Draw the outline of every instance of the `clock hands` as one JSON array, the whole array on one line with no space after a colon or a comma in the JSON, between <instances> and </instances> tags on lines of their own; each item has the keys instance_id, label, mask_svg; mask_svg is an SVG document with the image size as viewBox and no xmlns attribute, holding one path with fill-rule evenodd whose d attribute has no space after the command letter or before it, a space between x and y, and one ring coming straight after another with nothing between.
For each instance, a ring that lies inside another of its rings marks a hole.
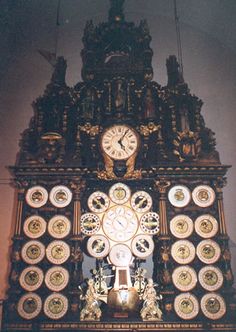
<instances>
[{"instance_id":1,"label":"clock hands","mask_svg":"<svg viewBox=\"0 0 236 332\"><path fill-rule=\"evenodd\" d=\"M120 138L118 141L118 143L121 147L121 149L125 151L125 147L122 142L127 133L128 133L129 129L128 128Z\"/></svg>"}]
</instances>

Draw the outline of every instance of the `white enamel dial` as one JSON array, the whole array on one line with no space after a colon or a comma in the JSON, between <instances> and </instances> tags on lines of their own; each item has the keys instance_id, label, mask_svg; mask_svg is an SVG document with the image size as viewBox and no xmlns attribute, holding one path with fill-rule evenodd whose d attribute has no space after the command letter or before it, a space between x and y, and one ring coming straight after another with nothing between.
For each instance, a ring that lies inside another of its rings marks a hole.
<instances>
[{"instance_id":1,"label":"white enamel dial","mask_svg":"<svg viewBox=\"0 0 236 332\"><path fill-rule=\"evenodd\" d=\"M123 267L128 266L130 263L132 258L132 254L130 249L127 245L121 244L117 244L112 247L110 251L109 258L112 264L116 266Z\"/></svg>"},{"instance_id":2,"label":"white enamel dial","mask_svg":"<svg viewBox=\"0 0 236 332\"><path fill-rule=\"evenodd\" d=\"M180 290L180 291L184 291L186 292L191 290L196 286L197 282L197 275L194 269L187 265L185 266L180 266L176 268L173 272L172 277L173 282L176 288Z\"/></svg>"},{"instance_id":3,"label":"white enamel dial","mask_svg":"<svg viewBox=\"0 0 236 332\"><path fill-rule=\"evenodd\" d=\"M197 218L195 222L195 230L197 234L203 238L210 238L215 236L218 231L219 226L217 221L212 215L206 214L207 215L202 215Z\"/></svg>"},{"instance_id":4,"label":"white enamel dial","mask_svg":"<svg viewBox=\"0 0 236 332\"><path fill-rule=\"evenodd\" d=\"M42 301L40 297L35 293L28 292L22 296L21 297L19 301L17 306L17 310L20 316L25 319L30 320L38 316L41 311L42 307Z\"/></svg>"},{"instance_id":5,"label":"white enamel dial","mask_svg":"<svg viewBox=\"0 0 236 332\"><path fill-rule=\"evenodd\" d=\"M103 230L106 236L110 238L112 241L121 242L127 241L133 237L136 233L138 228L138 221L137 217L133 211L129 208L125 206L114 206L107 211L104 216L103 221Z\"/></svg>"},{"instance_id":6,"label":"white enamel dial","mask_svg":"<svg viewBox=\"0 0 236 332\"><path fill-rule=\"evenodd\" d=\"M182 293L177 296L176 297L174 301L174 308L176 312L179 317L185 320L189 320L194 318L198 315L199 309L199 304L197 299L193 294L189 293Z\"/></svg>"},{"instance_id":7,"label":"white enamel dial","mask_svg":"<svg viewBox=\"0 0 236 332\"><path fill-rule=\"evenodd\" d=\"M204 315L208 318L213 320L222 318L225 315L226 311L226 305L224 300L223 297L216 293L208 293L204 295L201 300L201 309Z\"/></svg>"},{"instance_id":8,"label":"white enamel dial","mask_svg":"<svg viewBox=\"0 0 236 332\"><path fill-rule=\"evenodd\" d=\"M94 235L90 237L87 243L87 248L90 255L96 258L102 258L108 255L110 249L110 245L108 240L105 236L101 235Z\"/></svg>"},{"instance_id":9,"label":"white enamel dial","mask_svg":"<svg viewBox=\"0 0 236 332\"><path fill-rule=\"evenodd\" d=\"M188 264L193 261L193 260L195 256L195 249L194 244L187 240L179 240L174 243L171 248L171 254L175 261L180 264Z\"/></svg>"},{"instance_id":10,"label":"white enamel dial","mask_svg":"<svg viewBox=\"0 0 236 332\"><path fill-rule=\"evenodd\" d=\"M88 206L91 211L97 213L101 213L105 212L108 208L110 203L108 196L104 193L99 191L96 191L89 196L88 201Z\"/></svg>"},{"instance_id":11,"label":"white enamel dial","mask_svg":"<svg viewBox=\"0 0 236 332\"><path fill-rule=\"evenodd\" d=\"M137 150L138 146L138 137L136 133L133 129L126 125L114 125L106 130L103 134L101 140L101 146L103 151L111 158L115 160L125 160L132 156Z\"/></svg>"},{"instance_id":12,"label":"white enamel dial","mask_svg":"<svg viewBox=\"0 0 236 332\"><path fill-rule=\"evenodd\" d=\"M200 283L203 288L209 291L215 291L222 287L224 279L223 275L219 268L214 266L209 265L204 267L199 271L198 277Z\"/></svg>"},{"instance_id":13,"label":"white enamel dial","mask_svg":"<svg viewBox=\"0 0 236 332\"><path fill-rule=\"evenodd\" d=\"M63 295L59 293L53 293L47 297L44 303L44 309L43 307L44 312L49 318L57 320L58 319L62 318L66 313L68 309L68 298Z\"/></svg>"},{"instance_id":14,"label":"white enamel dial","mask_svg":"<svg viewBox=\"0 0 236 332\"><path fill-rule=\"evenodd\" d=\"M204 185L200 185L193 190L192 195L193 200L195 204L199 206L204 208L205 207L211 206L214 203L215 199L216 196L214 191L210 186Z\"/></svg>"},{"instance_id":15,"label":"white enamel dial","mask_svg":"<svg viewBox=\"0 0 236 332\"><path fill-rule=\"evenodd\" d=\"M140 234L136 236L135 236L132 242L131 246L133 254L139 258L143 259L146 258L153 252L154 248L154 243L151 236L144 234Z\"/></svg>"},{"instance_id":16,"label":"white enamel dial","mask_svg":"<svg viewBox=\"0 0 236 332\"><path fill-rule=\"evenodd\" d=\"M147 212L151 209L152 205L152 199L150 195L145 191L138 191L134 193L131 198L131 205L134 210L139 213L143 213Z\"/></svg>"},{"instance_id":17,"label":"white enamel dial","mask_svg":"<svg viewBox=\"0 0 236 332\"><path fill-rule=\"evenodd\" d=\"M192 233L194 228L193 223L193 221L186 215L176 215L170 222L170 229L172 234L176 237L182 239L189 237Z\"/></svg>"},{"instance_id":18,"label":"white enamel dial","mask_svg":"<svg viewBox=\"0 0 236 332\"><path fill-rule=\"evenodd\" d=\"M208 264L212 264L218 261L220 257L221 253L221 251L220 247L218 243L212 240L202 240L198 245L196 250L198 258L204 263Z\"/></svg>"},{"instance_id":19,"label":"white enamel dial","mask_svg":"<svg viewBox=\"0 0 236 332\"><path fill-rule=\"evenodd\" d=\"M131 195L131 193L130 188L126 185L122 183L116 183L110 188L109 192L109 196L112 201L117 204L122 204L126 203L129 199Z\"/></svg>"},{"instance_id":20,"label":"white enamel dial","mask_svg":"<svg viewBox=\"0 0 236 332\"><path fill-rule=\"evenodd\" d=\"M81 221L80 219L81 225L81 230L84 234L89 236L95 234L99 229L101 224L100 219L96 214L90 213L86 213L81 216Z\"/></svg>"},{"instance_id":21,"label":"white enamel dial","mask_svg":"<svg viewBox=\"0 0 236 332\"><path fill-rule=\"evenodd\" d=\"M143 232L147 234L152 235L157 234L159 231L159 216L157 213L153 212L148 212L142 216L140 222L140 226Z\"/></svg>"}]
</instances>

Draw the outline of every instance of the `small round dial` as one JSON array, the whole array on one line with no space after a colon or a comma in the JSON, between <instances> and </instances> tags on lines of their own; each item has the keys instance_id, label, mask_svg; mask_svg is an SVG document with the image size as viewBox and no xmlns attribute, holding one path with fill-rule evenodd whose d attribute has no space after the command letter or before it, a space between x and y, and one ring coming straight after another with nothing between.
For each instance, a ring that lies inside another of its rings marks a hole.
<instances>
[{"instance_id":1,"label":"small round dial","mask_svg":"<svg viewBox=\"0 0 236 332\"><path fill-rule=\"evenodd\" d=\"M52 241L48 246L46 250L46 254L47 258L51 263L59 265L59 264L63 264L69 258L70 254L70 249L69 245L65 242L64 241L54 240L56 241Z\"/></svg>"},{"instance_id":2,"label":"small round dial","mask_svg":"<svg viewBox=\"0 0 236 332\"><path fill-rule=\"evenodd\" d=\"M60 291L66 287L69 281L69 272L64 268L60 266L54 266L48 270L45 276L45 283L47 287L48 288L53 291Z\"/></svg>"},{"instance_id":3,"label":"small round dial","mask_svg":"<svg viewBox=\"0 0 236 332\"><path fill-rule=\"evenodd\" d=\"M117 244L112 247L109 254L109 258L112 264L116 266L123 267L128 266L130 263L132 258L132 254L130 249L127 245L121 244Z\"/></svg>"},{"instance_id":4,"label":"small round dial","mask_svg":"<svg viewBox=\"0 0 236 332\"><path fill-rule=\"evenodd\" d=\"M205 266L200 270L198 275L201 286L205 289L209 291L215 291L219 289L223 284L224 278L222 273L219 268L218 268L214 266Z\"/></svg>"},{"instance_id":5,"label":"small round dial","mask_svg":"<svg viewBox=\"0 0 236 332\"><path fill-rule=\"evenodd\" d=\"M40 297L37 294L28 292L30 293L28 293L24 294L20 299L17 306L17 310L20 316L25 319L30 320L38 316L41 311L42 307L42 301Z\"/></svg>"},{"instance_id":6,"label":"small round dial","mask_svg":"<svg viewBox=\"0 0 236 332\"><path fill-rule=\"evenodd\" d=\"M185 320L189 320L194 318L198 315L199 311L199 304L197 299L193 294L189 293L183 293L176 296L176 297L174 301L174 307L175 311L179 317Z\"/></svg>"},{"instance_id":7,"label":"small round dial","mask_svg":"<svg viewBox=\"0 0 236 332\"><path fill-rule=\"evenodd\" d=\"M143 259L147 257L153 252L154 248L154 243L151 237L151 236L145 234L142 234L135 236L134 239L133 238L131 246L133 254L139 258Z\"/></svg>"},{"instance_id":8,"label":"small round dial","mask_svg":"<svg viewBox=\"0 0 236 332\"><path fill-rule=\"evenodd\" d=\"M47 316L52 319L59 319L63 317L66 313L68 309L68 299L63 295L59 293L53 293L47 297L44 303L44 312L46 315Z\"/></svg>"},{"instance_id":9,"label":"small round dial","mask_svg":"<svg viewBox=\"0 0 236 332\"><path fill-rule=\"evenodd\" d=\"M27 193L26 194L26 201L28 204L29 205L34 208L39 208L46 204L46 203L48 199L48 193L46 189L40 186L35 186L33 187L28 189Z\"/></svg>"},{"instance_id":10,"label":"small round dial","mask_svg":"<svg viewBox=\"0 0 236 332\"><path fill-rule=\"evenodd\" d=\"M61 239L64 238L69 235L71 229L71 225L70 220L66 217L62 215L57 215L53 217L52 217L49 222L48 225L48 231L51 236L57 239Z\"/></svg>"},{"instance_id":11,"label":"small round dial","mask_svg":"<svg viewBox=\"0 0 236 332\"><path fill-rule=\"evenodd\" d=\"M35 239L40 237L45 233L46 229L46 224L45 220L37 215L33 215L26 219L24 223L23 230L26 236L27 236L30 238Z\"/></svg>"},{"instance_id":12,"label":"small round dial","mask_svg":"<svg viewBox=\"0 0 236 332\"><path fill-rule=\"evenodd\" d=\"M129 127L125 125L115 125L105 130L101 138L101 146L103 151L111 158L115 160L125 160L132 156L136 152L138 148L138 136L134 130Z\"/></svg>"},{"instance_id":13,"label":"small round dial","mask_svg":"<svg viewBox=\"0 0 236 332\"><path fill-rule=\"evenodd\" d=\"M97 213L102 213L104 212L108 209L109 205L110 202L108 197L105 193L98 191L96 191L89 196L88 201L88 206L91 211Z\"/></svg>"},{"instance_id":14,"label":"small round dial","mask_svg":"<svg viewBox=\"0 0 236 332\"><path fill-rule=\"evenodd\" d=\"M168 194L168 198L170 202L173 206L181 208L187 206L189 203L191 199L191 195L190 191L186 186L180 185L176 185L170 189Z\"/></svg>"},{"instance_id":15,"label":"small round dial","mask_svg":"<svg viewBox=\"0 0 236 332\"><path fill-rule=\"evenodd\" d=\"M192 196L194 203L200 207L206 207L210 206L214 203L215 199L215 193L213 189L209 186L205 185L202 185L195 188L192 193Z\"/></svg>"},{"instance_id":16,"label":"small round dial","mask_svg":"<svg viewBox=\"0 0 236 332\"><path fill-rule=\"evenodd\" d=\"M192 220L188 216L184 215L176 215L170 222L170 228L171 232L175 237L180 238L185 238L189 237L192 233L194 228Z\"/></svg>"},{"instance_id":17,"label":"small round dial","mask_svg":"<svg viewBox=\"0 0 236 332\"><path fill-rule=\"evenodd\" d=\"M21 253L22 258L26 263L31 264L36 264L38 263L44 258L45 254L45 249L44 245L40 242L35 240L33 240L26 243L25 244L22 248Z\"/></svg>"},{"instance_id":18,"label":"small round dial","mask_svg":"<svg viewBox=\"0 0 236 332\"><path fill-rule=\"evenodd\" d=\"M226 311L226 305L224 300L223 297L218 294L214 293L208 293L203 296L201 300L201 309L204 315L208 318L213 320L222 318L225 315Z\"/></svg>"},{"instance_id":19,"label":"small round dial","mask_svg":"<svg viewBox=\"0 0 236 332\"><path fill-rule=\"evenodd\" d=\"M62 185L58 185L58 186L53 187L51 191L50 192L49 198L51 202L54 206L59 208L63 208L69 205L72 199L72 193L68 187Z\"/></svg>"},{"instance_id":20,"label":"small round dial","mask_svg":"<svg viewBox=\"0 0 236 332\"><path fill-rule=\"evenodd\" d=\"M117 204L122 204L126 203L129 199L131 195L131 193L130 188L126 185L122 183L116 183L110 188L109 192L109 196L112 201Z\"/></svg>"},{"instance_id":21,"label":"small round dial","mask_svg":"<svg viewBox=\"0 0 236 332\"><path fill-rule=\"evenodd\" d=\"M108 255L110 247L109 241L108 240L105 236L101 235L94 235L90 237L87 243L87 248L90 255L96 258L102 258Z\"/></svg>"},{"instance_id":22,"label":"small round dial","mask_svg":"<svg viewBox=\"0 0 236 332\"><path fill-rule=\"evenodd\" d=\"M212 216L208 214L204 215L202 215L197 218L195 222L195 230L198 235L204 238L210 238L215 236L218 231L218 223L216 219Z\"/></svg>"},{"instance_id":23,"label":"small round dial","mask_svg":"<svg viewBox=\"0 0 236 332\"><path fill-rule=\"evenodd\" d=\"M211 240L203 240L198 244L196 252L199 259L204 263L208 264L212 264L218 261L220 257L221 253L220 246L215 241Z\"/></svg>"},{"instance_id":24,"label":"small round dial","mask_svg":"<svg viewBox=\"0 0 236 332\"><path fill-rule=\"evenodd\" d=\"M80 220L81 224L81 229L82 233L83 233L90 236L91 235L95 234L100 228L101 222L100 223L100 218L96 215L92 213L86 213L82 215Z\"/></svg>"},{"instance_id":25,"label":"small round dial","mask_svg":"<svg viewBox=\"0 0 236 332\"><path fill-rule=\"evenodd\" d=\"M109 209L105 214L103 220L103 230L106 236L108 236L111 240L121 242L127 241L133 237L137 231L138 227L138 220L134 212L129 208L125 206L118 206L116 205Z\"/></svg>"},{"instance_id":26,"label":"small round dial","mask_svg":"<svg viewBox=\"0 0 236 332\"><path fill-rule=\"evenodd\" d=\"M43 272L41 269L35 266L30 266L26 268L21 272L21 274L19 280L21 287L28 291L34 291L36 290L42 285L44 277Z\"/></svg>"},{"instance_id":27,"label":"small round dial","mask_svg":"<svg viewBox=\"0 0 236 332\"><path fill-rule=\"evenodd\" d=\"M152 235L157 234L159 231L159 216L157 213L153 212L148 212L142 216L140 222L140 226L143 232L147 234Z\"/></svg>"},{"instance_id":28,"label":"small round dial","mask_svg":"<svg viewBox=\"0 0 236 332\"><path fill-rule=\"evenodd\" d=\"M143 213L147 212L151 209L152 205L152 199L150 195L145 191L138 191L132 195L131 200L131 205L134 210L139 213Z\"/></svg>"},{"instance_id":29,"label":"small round dial","mask_svg":"<svg viewBox=\"0 0 236 332\"><path fill-rule=\"evenodd\" d=\"M196 286L197 282L197 275L194 269L189 266L180 266L175 269L172 275L172 279L175 286L175 287L181 291L189 291L193 289Z\"/></svg>"},{"instance_id":30,"label":"small round dial","mask_svg":"<svg viewBox=\"0 0 236 332\"><path fill-rule=\"evenodd\" d=\"M190 241L186 240L179 240L174 243L171 248L171 254L175 261L180 264L187 264L193 261L193 260L195 256L195 248L193 244Z\"/></svg>"}]
</instances>

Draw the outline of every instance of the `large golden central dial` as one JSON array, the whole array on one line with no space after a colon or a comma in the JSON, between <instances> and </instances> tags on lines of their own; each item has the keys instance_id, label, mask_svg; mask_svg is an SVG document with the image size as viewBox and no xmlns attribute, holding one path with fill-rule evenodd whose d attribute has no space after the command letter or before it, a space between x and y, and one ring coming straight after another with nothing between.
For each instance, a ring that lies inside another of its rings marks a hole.
<instances>
[{"instance_id":1,"label":"large golden central dial","mask_svg":"<svg viewBox=\"0 0 236 332\"><path fill-rule=\"evenodd\" d=\"M104 216L103 223L103 230L106 236L107 236L113 241L123 242L129 240L136 234L138 227L138 220L135 213L129 208L125 206L114 206L107 211Z\"/></svg>"},{"instance_id":2,"label":"large golden central dial","mask_svg":"<svg viewBox=\"0 0 236 332\"><path fill-rule=\"evenodd\" d=\"M106 130L103 134L101 140L101 146L103 151L111 158L115 160L125 160L132 156L137 150L138 146L138 137L134 130L129 127L130 126L124 125L114 125Z\"/></svg>"}]
</instances>

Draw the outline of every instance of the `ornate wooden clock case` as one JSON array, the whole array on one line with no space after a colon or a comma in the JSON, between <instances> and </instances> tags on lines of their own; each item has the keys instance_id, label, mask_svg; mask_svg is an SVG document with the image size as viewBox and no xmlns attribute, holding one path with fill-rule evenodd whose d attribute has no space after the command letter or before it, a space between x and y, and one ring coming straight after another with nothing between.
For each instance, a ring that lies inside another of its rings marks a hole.
<instances>
[{"instance_id":1,"label":"ornate wooden clock case","mask_svg":"<svg viewBox=\"0 0 236 332\"><path fill-rule=\"evenodd\" d=\"M4 305L4 331L99 331L103 330L110 331L219 330L236 330L236 313L230 257L224 212L222 189L226 183L225 176L228 166L222 165L215 147L214 133L206 127L201 113L202 101L191 94L181 75L175 55L166 59L168 82L164 88L152 80L152 51L149 45L151 39L146 21L141 21L138 26L125 21L122 5L124 1L112 1L108 21L95 27L91 21L87 22L83 38L84 48L81 53L83 62L82 75L84 81L71 88L65 84L66 62L62 56L58 58L51 81L48 85L43 96L38 98L34 104L34 113L28 129L23 132L18 160L15 166L11 168L17 190L15 233L13 239L8 297ZM81 292L86 285L83 274L83 261L85 253L96 258L95 272L110 267L113 274L109 286L104 279L101 284L108 300L101 307L100 321L84 320ZM142 271L146 258L151 255L153 262L153 271L146 271L157 286L157 292L163 296L160 305L163 320L143 321L140 316L140 294L145 286L144 278L140 281L138 291L132 274ZM131 300L121 304L116 297L124 288L128 289Z\"/></svg>"}]
</instances>

